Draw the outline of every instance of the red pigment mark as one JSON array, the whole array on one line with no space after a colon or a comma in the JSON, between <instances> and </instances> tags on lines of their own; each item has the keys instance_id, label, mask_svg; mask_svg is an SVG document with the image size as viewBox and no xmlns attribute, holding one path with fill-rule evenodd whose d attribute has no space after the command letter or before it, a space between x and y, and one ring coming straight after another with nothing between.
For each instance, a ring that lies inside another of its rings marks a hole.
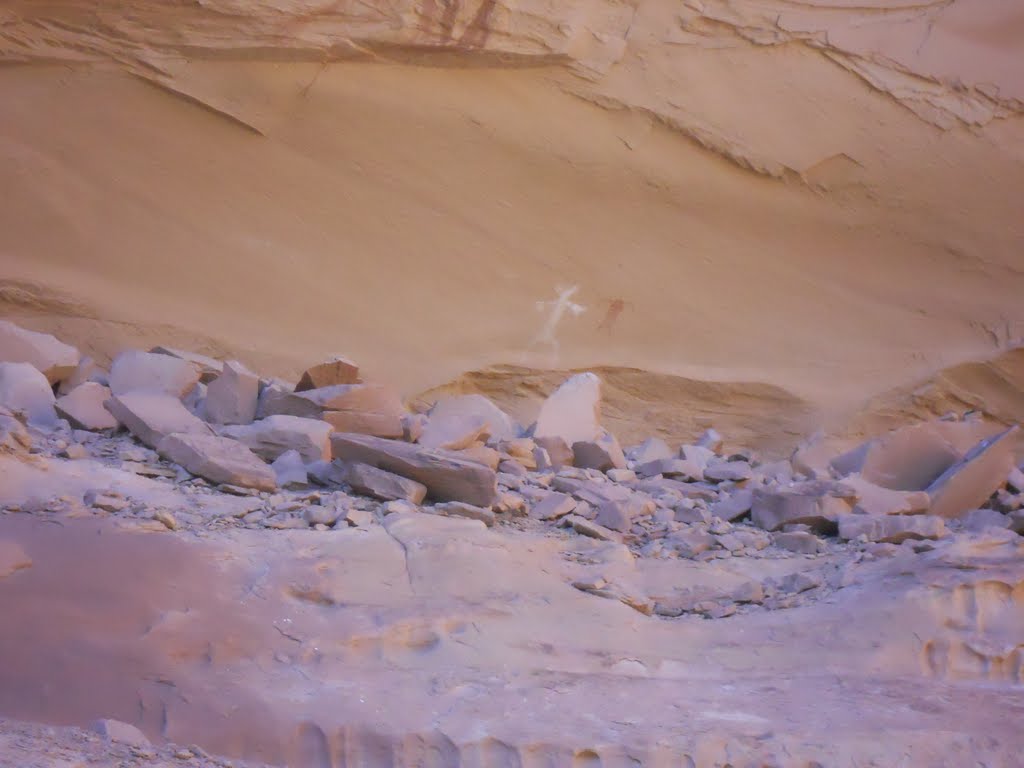
<instances>
[{"instance_id":1,"label":"red pigment mark","mask_svg":"<svg viewBox=\"0 0 1024 768\"><path fill-rule=\"evenodd\" d=\"M626 303L624 300L618 298L611 301L603 319L602 319L597 328L598 331L607 331L610 335L613 325L625 309Z\"/></svg>"},{"instance_id":2,"label":"red pigment mark","mask_svg":"<svg viewBox=\"0 0 1024 768\"><path fill-rule=\"evenodd\" d=\"M474 17L460 40L460 44L467 47L483 48L486 43L490 33L490 18L498 0L482 0Z\"/></svg>"}]
</instances>

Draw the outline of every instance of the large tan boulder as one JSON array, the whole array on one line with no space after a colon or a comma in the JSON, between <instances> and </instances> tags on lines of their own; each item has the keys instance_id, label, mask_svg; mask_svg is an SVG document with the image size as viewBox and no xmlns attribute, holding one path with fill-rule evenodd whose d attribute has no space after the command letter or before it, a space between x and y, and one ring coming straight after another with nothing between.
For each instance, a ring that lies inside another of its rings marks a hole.
<instances>
[{"instance_id":1,"label":"large tan boulder","mask_svg":"<svg viewBox=\"0 0 1024 768\"><path fill-rule=\"evenodd\" d=\"M57 399L55 406L59 415L67 420L73 428L93 431L117 429L120 425L117 419L104 407L104 403L111 397L110 388L96 382L84 382L69 393Z\"/></svg>"},{"instance_id":2,"label":"large tan boulder","mask_svg":"<svg viewBox=\"0 0 1024 768\"><path fill-rule=\"evenodd\" d=\"M57 418L54 408L55 398L50 384L46 377L29 362L0 362L0 405L14 413L22 413L29 422L42 426L50 426L56 423Z\"/></svg>"},{"instance_id":3,"label":"large tan boulder","mask_svg":"<svg viewBox=\"0 0 1024 768\"><path fill-rule=\"evenodd\" d=\"M274 470L240 442L211 434L179 434L166 435L157 446L157 451L164 458L180 465L191 473L213 482L270 491L278 487Z\"/></svg>"},{"instance_id":4,"label":"large tan boulder","mask_svg":"<svg viewBox=\"0 0 1024 768\"><path fill-rule=\"evenodd\" d=\"M834 530L839 515L851 513L854 495L848 490L829 482L821 481L811 481L801 484L779 488L754 490L751 505L751 519L754 524L768 531L775 531L788 524L805 524L820 532L830 532Z\"/></svg>"},{"instance_id":5,"label":"large tan boulder","mask_svg":"<svg viewBox=\"0 0 1024 768\"><path fill-rule=\"evenodd\" d=\"M9 321L0 321L0 362L21 363L28 363L44 375L51 386L72 375L79 361L80 355L77 349L60 341L52 335L27 330Z\"/></svg>"},{"instance_id":6,"label":"large tan boulder","mask_svg":"<svg viewBox=\"0 0 1024 768\"><path fill-rule=\"evenodd\" d=\"M488 467L459 458L453 452L427 449L400 441L355 434L336 433L330 438L334 458L347 462L361 462L412 479L426 486L429 496L436 501L461 501L481 507L490 507L497 499L496 473Z\"/></svg>"},{"instance_id":7,"label":"large tan boulder","mask_svg":"<svg viewBox=\"0 0 1024 768\"><path fill-rule=\"evenodd\" d=\"M533 438L558 437L564 440L567 445L572 446L575 442L596 440L600 435L601 381L595 374L588 372L572 376L567 380L543 403L532 433Z\"/></svg>"},{"instance_id":8,"label":"large tan boulder","mask_svg":"<svg viewBox=\"0 0 1024 768\"><path fill-rule=\"evenodd\" d=\"M971 510L980 506L1005 483L1014 465L1014 442L1020 427L1014 426L994 436L981 441L960 460L950 467L927 487L927 493L931 499L930 514L944 518L960 518Z\"/></svg>"},{"instance_id":9,"label":"large tan boulder","mask_svg":"<svg viewBox=\"0 0 1024 768\"><path fill-rule=\"evenodd\" d=\"M352 462L345 465L344 476L345 482L357 493L386 501L405 500L417 505L423 502L427 494L426 486L416 481L376 467L358 462Z\"/></svg>"},{"instance_id":10,"label":"large tan boulder","mask_svg":"<svg viewBox=\"0 0 1024 768\"><path fill-rule=\"evenodd\" d=\"M216 424L251 424L255 418L259 391L259 377L237 361L228 361L224 365L221 373L207 385L205 404L206 421Z\"/></svg>"},{"instance_id":11,"label":"large tan boulder","mask_svg":"<svg viewBox=\"0 0 1024 768\"><path fill-rule=\"evenodd\" d=\"M218 434L244 443L255 453L267 461L273 461L289 450L296 450L305 462L311 462L331 459L329 438L332 431L331 425L322 420L288 415L274 415L246 425L225 426L218 429Z\"/></svg>"},{"instance_id":12,"label":"large tan boulder","mask_svg":"<svg viewBox=\"0 0 1024 768\"><path fill-rule=\"evenodd\" d=\"M456 450L466 447L478 439L501 441L514 439L517 435L516 427L511 418L488 398L478 394L444 397L437 401L429 412L429 419L419 440L420 444L432 448L444 448Z\"/></svg>"},{"instance_id":13,"label":"large tan boulder","mask_svg":"<svg viewBox=\"0 0 1024 768\"><path fill-rule=\"evenodd\" d=\"M295 388L295 392L300 392L332 386L359 383L359 368L357 364L346 358L338 356L329 360L313 366L309 368L304 372Z\"/></svg>"},{"instance_id":14,"label":"large tan boulder","mask_svg":"<svg viewBox=\"0 0 1024 768\"><path fill-rule=\"evenodd\" d=\"M103 406L139 440L152 448L156 448L163 438L172 433L181 433L205 435L212 435L212 429L208 425L185 408L179 399L172 395L150 392L130 392L120 395L113 395Z\"/></svg>"},{"instance_id":15,"label":"large tan boulder","mask_svg":"<svg viewBox=\"0 0 1024 768\"><path fill-rule=\"evenodd\" d=\"M109 376L109 385L112 393L116 396L131 392L146 392L172 395L180 399L193 389L200 379L200 370L196 365L186 360L168 355L130 350L119 354L113 361Z\"/></svg>"},{"instance_id":16,"label":"large tan boulder","mask_svg":"<svg viewBox=\"0 0 1024 768\"><path fill-rule=\"evenodd\" d=\"M319 419L330 423L336 431L357 433L389 438L401 438L404 432L402 420L406 412L403 403L395 391L386 386L373 384L352 384L348 385L338 385L292 393L278 393L261 397L260 412L266 415L291 415Z\"/></svg>"}]
</instances>

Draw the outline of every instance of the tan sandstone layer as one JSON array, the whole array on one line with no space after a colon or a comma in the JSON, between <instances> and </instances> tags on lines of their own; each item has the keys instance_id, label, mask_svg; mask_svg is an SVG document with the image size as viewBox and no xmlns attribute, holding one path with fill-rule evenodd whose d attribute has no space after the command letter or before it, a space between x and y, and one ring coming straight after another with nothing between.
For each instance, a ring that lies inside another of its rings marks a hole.
<instances>
[{"instance_id":1,"label":"tan sandstone layer","mask_svg":"<svg viewBox=\"0 0 1024 768\"><path fill-rule=\"evenodd\" d=\"M527 376L597 364L651 372L639 389L662 392L665 375L702 383L721 383L717 420L733 433L752 409L734 407L732 392L765 392L763 413L782 400L800 405L749 429L765 447L788 447L810 424L841 432L869 399L908 390L963 363L983 365L1024 338L1021 201L1024 194L1022 22L1012 2L860 3L484 2L126 2L107 7L68 1L7 3L0 14L0 78L5 96L0 124L0 180L12 194L0 215L3 313L71 340L102 357L125 344L170 343L234 355L286 375L331 351L351 355L410 395L490 365L523 365ZM553 333L559 347L538 343L557 287L575 285L583 315L565 314ZM501 401L515 401L519 385L504 370L487 385ZM686 430L694 416L682 405L664 418ZM886 402L881 418L908 419L898 399ZM644 415L624 412L623 422L639 430Z\"/></svg>"}]
</instances>

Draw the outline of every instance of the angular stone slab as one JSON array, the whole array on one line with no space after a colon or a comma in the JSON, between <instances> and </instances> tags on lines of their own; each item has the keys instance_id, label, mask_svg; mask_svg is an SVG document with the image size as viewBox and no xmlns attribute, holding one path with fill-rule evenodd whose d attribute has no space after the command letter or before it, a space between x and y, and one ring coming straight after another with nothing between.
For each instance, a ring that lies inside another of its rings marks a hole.
<instances>
[{"instance_id":1,"label":"angular stone slab","mask_svg":"<svg viewBox=\"0 0 1024 768\"><path fill-rule=\"evenodd\" d=\"M450 517L458 517L483 522L485 526L490 527L494 524L496 517L493 510L458 501L442 503L434 505L435 513Z\"/></svg>"},{"instance_id":2,"label":"angular stone slab","mask_svg":"<svg viewBox=\"0 0 1024 768\"><path fill-rule=\"evenodd\" d=\"M148 392L131 392L120 395L114 395L104 403L104 407L139 440L152 448L156 448L163 438L173 433L212 435L212 430L207 424L186 409L179 399L171 395Z\"/></svg>"},{"instance_id":3,"label":"angular stone slab","mask_svg":"<svg viewBox=\"0 0 1024 768\"><path fill-rule=\"evenodd\" d=\"M219 428L218 434L244 443L255 453L266 461L273 461L289 450L296 450L307 463L331 458L329 437L332 431L332 427L323 420L283 415L274 415L246 425L232 425Z\"/></svg>"},{"instance_id":4,"label":"angular stone slab","mask_svg":"<svg viewBox=\"0 0 1024 768\"><path fill-rule=\"evenodd\" d=\"M892 514L920 514L928 511L931 501L927 493L923 491L895 491L875 485L856 473L843 479L839 484L843 487L848 488L858 497L854 510L861 514L877 515Z\"/></svg>"},{"instance_id":5,"label":"angular stone slab","mask_svg":"<svg viewBox=\"0 0 1024 768\"><path fill-rule=\"evenodd\" d=\"M45 376L31 364L26 362L0 362L0 405L13 413L23 412L30 423L51 427L56 422L57 418L54 408L55 400L51 385Z\"/></svg>"},{"instance_id":6,"label":"angular stone slab","mask_svg":"<svg viewBox=\"0 0 1024 768\"><path fill-rule=\"evenodd\" d=\"M111 397L111 389L96 382L85 382L77 387L68 394L57 399L55 406L58 414L67 420L73 428L94 431L117 429L120 425L117 419L104 407L104 403Z\"/></svg>"},{"instance_id":7,"label":"angular stone slab","mask_svg":"<svg viewBox=\"0 0 1024 768\"><path fill-rule=\"evenodd\" d=\"M638 465L634 469L638 476L647 478L659 475L666 477L682 477L695 481L703 481L703 470L697 463L683 459L675 458L664 458Z\"/></svg>"},{"instance_id":8,"label":"angular stone slab","mask_svg":"<svg viewBox=\"0 0 1024 768\"><path fill-rule=\"evenodd\" d=\"M326 361L310 367L304 372L295 388L296 393L333 386L359 383L359 366L354 362L339 355Z\"/></svg>"},{"instance_id":9,"label":"angular stone slab","mask_svg":"<svg viewBox=\"0 0 1024 768\"><path fill-rule=\"evenodd\" d=\"M818 531L825 532L833 530L838 515L849 513L852 506L844 498L832 495L833 485L829 483L812 482L783 489L756 489L753 494L751 512L752 522L765 530L774 531L788 524L805 524Z\"/></svg>"},{"instance_id":10,"label":"angular stone slab","mask_svg":"<svg viewBox=\"0 0 1024 768\"><path fill-rule=\"evenodd\" d=\"M334 457L341 460L368 464L419 482L426 487L431 498L440 501L461 501L481 507L490 507L497 499L496 473L488 467L461 459L449 451L425 449L412 444L365 435L338 433L331 436L331 444Z\"/></svg>"},{"instance_id":11,"label":"angular stone slab","mask_svg":"<svg viewBox=\"0 0 1024 768\"><path fill-rule=\"evenodd\" d=\"M269 415L281 414L321 419L331 424L335 431L374 435L378 437L401 438L404 433L402 419L407 414L398 394L386 386L367 384L346 384L283 394L276 394L262 398L260 412Z\"/></svg>"},{"instance_id":12,"label":"angular stone slab","mask_svg":"<svg viewBox=\"0 0 1024 768\"><path fill-rule=\"evenodd\" d=\"M576 508L578 502L572 496L556 492L548 494L530 509L530 516L536 519L545 520L558 519L573 512Z\"/></svg>"},{"instance_id":13,"label":"angular stone slab","mask_svg":"<svg viewBox=\"0 0 1024 768\"><path fill-rule=\"evenodd\" d=\"M579 441L573 444L572 448L574 459L574 466L582 468L590 468L605 472L609 470L626 468L626 460L620 444L611 433L604 431L595 441Z\"/></svg>"},{"instance_id":14,"label":"angular stone slab","mask_svg":"<svg viewBox=\"0 0 1024 768\"><path fill-rule=\"evenodd\" d=\"M417 505L423 502L427 494L426 486L416 481L358 461L345 464L343 475L345 481L356 493L386 501L405 500Z\"/></svg>"},{"instance_id":15,"label":"angular stone slab","mask_svg":"<svg viewBox=\"0 0 1024 768\"><path fill-rule=\"evenodd\" d=\"M164 346L155 346L148 351L154 354L161 354L187 361L197 367L200 372L200 381L207 384L217 377L222 372L223 362L208 356L192 352Z\"/></svg>"},{"instance_id":16,"label":"angular stone slab","mask_svg":"<svg viewBox=\"0 0 1024 768\"><path fill-rule=\"evenodd\" d=\"M950 467L926 489L931 501L930 513L943 518L954 518L963 516L969 511L980 506L997 490L1003 485L1014 466L1014 443L1019 427L1014 426L994 436L981 441L960 460Z\"/></svg>"},{"instance_id":17,"label":"angular stone slab","mask_svg":"<svg viewBox=\"0 0 1024 768\"><path fill-rule=\"evenodd\" d=\"M222 373L208 384L205 402L205 412L207 421L216 424L251 424L255 417L259 392L259 377L237 361L229 361L224 364Z\"/></svg>"},{"instance_id":18,"label":"angular stone slab","mask_svg":"<svg viewBox=\"0 0 1024 768\"><path fill-rule=\"evenodd\" d=\"M932 515L871 515L848 514L837 516L839 538L847 540L855 539L862 535L866 536L868 541L898 544L907 539L937 539L945 536L945 527L943 519Z\"/></svg>"},{"instance_id":19,"label":"angular stone slab","mask_svg":"<svg viewBox=\"0 0 1024 768\"><path fill-rule=\"evenodd\" d=\"M171 395L180 399L188 393L200 380L200 372L198 367L189 361L163 354L137 351L126 351L118 355L112 363L109 378L109 385L113 394L117 396L130 392L147 392Z\"/></svg>"},{"instance_id":20,"label":"angular stone slab","mask_svg":"<svg viewBox=\"0 0 1024 768\"><path fill-rule=\"evenodd\" d=\"M278 487L274 470L242 443L231 439L210 434L172 434L163 438L157 446L158 453L167 460L177 463L193 474L214 482L271 491Z\"/></svg>"},{"instance_id":21,"label":"angular stone slab","mask_svg":"<svg viewBox=\"0 0 1024 768\"><path fill-rule=\"evenodd\" d=\"M626 453L628 459L637 464L643 464L661 459L665 459L676 458L676 453L662 439L652 436L639 445L631 447Z\"/></svg>"},{"instance_id":22,"label":"angular stone slab","mask_svg":"<svg viewBox=\"0 0 1024 768\"><path fill-rule=\"evenodd\" d=\"M532 436L536 439L546 437L560 437L570 446L576 442L595 440L600 434L601 381L595 374L588 372L575 375L566 380L543 404L534 427Z\"/></svg>"},{"instance_id":23,"label":"angular stone slab","mask_svg":"<svg viewBox=\"0 0 1024 768\"><path fill-rule=\"evenodd\" d=\"M9 321L0 321L0 362L27 363L43 374L51 386L63 380L72 374L79 363L80 355L77 349L60 341L53 335L26 330Z\"/></svg>"}]
</instances>

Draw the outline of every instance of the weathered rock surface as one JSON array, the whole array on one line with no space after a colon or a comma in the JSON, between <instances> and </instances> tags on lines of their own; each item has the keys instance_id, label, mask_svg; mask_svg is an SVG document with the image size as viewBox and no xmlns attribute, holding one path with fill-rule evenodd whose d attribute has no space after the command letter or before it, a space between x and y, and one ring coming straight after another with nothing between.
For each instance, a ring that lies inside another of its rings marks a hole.
<instances>
[{"instance_id":1,"label":"weathered rock surface","mask_svg":"<svg viewBox=\"0 0 1024 768\"><path fill-rule=\"evenodd\" d=\"M308 476L305 465L301 456L296 450L288 450L283 453L272 462L271 466L276 478L277 485L281 487L302 487L308 485Z\"/></svg>"},{"instance_id":2,"label":"weathered rock surface","mask_svg":"<svg viewBox=\"0 0 1024 768\"><path fill-rule=\"evenodd\" d=\"M429 420L419 441L424 447L456 449L462 448L484 435L494 441L514 440L517 436L516 427L511 418L487 397L477 394L441 398L436 402L429 412ZM474 437L466 439L472 432Z\"/></svg>"},{"instance_id":3,"label":"weathered rock surface","mask_svg":"<svg viewBox=\"0 0 1024 768\"><path fill-rule=\"evenodd\" d=\"M54 425L57 417L54 408L55 398L50 384L45 376L31 364L23 362L0 362L0 406L14 413L23 413L30 423L46 426Z\"/></svg>"},{"instance_id":4,"label":"weathered rock surface","mask_svg":"<svg viewBox=\"0 0 1024 768\"><path fill-rule=\"evenodd\" d=\"M27 363L43 374L51 386L70 376L78 365L80 357L77 349L60 341L52 335L27 330L9 321L0 320L0 362L17 363Z\"/></svg>"},{"instance_id":5,"label":"weathered rock surface","mask_svg":"<svg viewBox=\"0 0 1024 768\"><path fill-rule=\"evenodd\" d=\"M59 395L65 395L69 393L81 384L91 380L106 386L108 382L108 374L90 357L84 355L79 361L73 372L65 378L61 380L57 391Z\"/></svg>"},{"instance_id":6,"label":"weathered rock surface","mask_svg":"<svg viewBox=\"0 0 1024 768\"><path fill-rule=\"evenodd\" d=\"M401 400L393 390L382 385L360 384L347 384L263 397L260 412L269 415L290 415L320 419L331 424L335 431L356 433L389 438L400 438L404 435L403 420L406 412Z\"/></svg>"},{"instance_id":7,"label":"weathered rock surface","mask_svg":"<svg viewBox=\"0 0 1024 768\"><path fill-rule=\"evenodd\" d=\"M112 363L109 378L109 386L115 396L131 392L145 392L167 394L181 399L200 381L200 369L190 361L164 354L135 351L126 351L118 355Z\"/></svg>"},{"instance_id":8,"label":"weathered rock surface","mask_svg":"<svg viewBox=\"0 0 1024 768\"><path fill-rule=\"evenodd\" d=\"M497 499L496 473L483 465L467 461L448 451L425 449L412 444L365 435L337 433L330 438L334 459L365 463L417 481L427 487L429 496L438 501L461 501L481 507L490 507Z\"/></svg>"},{"instance_id":9,"label":"weathered rock surface","mask_svg":"<svg viewBox=\"0 0 1024 768\"><path fill-rule=\"evenodd\" d=\"M119 428L119 422L103 405L111 396L110 388L95 382L85 382L77 387L68 394L57 399L55 406L57 413L68 421L73 428L94 431Z\"/></svg>"},{"instance_id":10,"label":"weathered rock surface","mask_svg":"<svg viewBox=\"0 0 1024 768\"><path fill-rule=\"evenodd\" d=\"M163 457L180 465L193 474L214 482L269 491L278 487L274 470L241 442L211 434L196 434L176 433L164 437L157 446L158 453Z\"/></svg>"},{"instance_id":11,"label":"weathered rock surface","mask_svg":"<svg viewBox=\"0 0 1024 768\"><path fill-rule=\"evenodd\" d=\"M538 469L553 469L557 470L568 466L572 466L574 461L574 453L569 444L559 436L548 436L534 438L537 449L544 453L535 453L534 456Z\"/></svg>"},{"instance_id":12,"label":"weathered rock surface","mask_svg":"<svg viewBox=\"0 0 1024 768\"><path fill-rule=\"evenodd\" d=\"M632 447L626 452L627 459L636 464L644 464L661 459L668 459L676 457L676 453L662 439L655 437L651 437L640 444Z\"/></svg>"},{"instance_id":13,"label":"weathered rock surface","mask_svg":"<svg viewBox=\"0 0 1024 768\"><path fill-rule=\"evenodd\" d=\"M638 476L647 478L659 475L668 478L683 478L689 481L698 481L703 480L704 474L702 469L697 463L683 459L675 458L664 458L635 466L634 470Z\"/></svg>"},{"instance_id":14,"label":"weathered rock surface","mask_svg":"<svg viewBox=\"0 0 1024 768\"><path fill-rule=\"evenodd\" d=\"M143 443L155 449L167 435L178 433L200 435L213 435L212 430L207 424L187 410L178 398L172 395L149 392L136 392L113 396L103 404L114 418L123 425Z\"/></svg>"},{"instance_id":15,"label":"weathered rock surface","mask_svg":"<svg viewBox=\"0 0 1024 768\"><path fill-rule=\"evenodd\" d=\"M848 489L857 496L857 500L854 510L862 514L876 515L895 514L919 514L927 511L931 503L929 495L923 491L894 491L871 483L858 474L854 474L842 479L840 486Z\"/></svg>"},{"instance_id":16,"label":"weathered rock surface","mask_svg":"<svg viewBox=\"0 0 1024 768\"><path fill-rule=\"evenodd\" d=\"M962 459L951 466L930 484L926 490L931 499L930 513L943 518L952 518L961 516L971 509L981 506L1006 480L1014 465L1014 439L1020 427L1014 426L992 437L983 440L968 452Z\"/></svg>"},{"instance_id":17,"label":"weathered rock surface","mask_svg":"<svg viewBox=\"0 0 1024 768\"><path fill-rule=\"evenodd\" d=\"M30 449L32 444L30 435L23 424L13 414L10 410L0 406L0 453L15 454L25 453Z\"/></svg>"},{"instance_id":18,"label":"weathered rock surface","mask_svg":"<svg viewBox=\"0 0 1024 768\"><path fill-rule=\"evenodd\" d=\"M310 367L303 373L295 387L295 392L300 392L333 386L359 383L359 366L354 362L339 355L326 361Z\"/></svg>"},{"instance_id":19,"label":"weathered rock surface","mask_svg":"<svg viewBox=\"0 0 1024 768\"><path fill-rule=\"evenodd\" d=\"M150 349L149 353L165 355L189 362L200 371L200 381L207 384L216 378L223 370L223 362L208 356L197 353L164 346L157 346Z\"/></svg>"},{"instance_id":20,"label":"weathered rock surface","mask_svg":"<svg viewBox=\"0 0 1024 768\"><path fill-rule=\"evenodd\" d=\"M150 746L150 741L137 727L121 721L110 719L97 720L93 725L92 729L109 741L120 743L142 748Z\"/></svg>"},{"instance_id":21,"label":"weathered rock surface","mask_svg":"<svg viewBox=\"0 0 1024 768\"><path fill-rule=\"evenodd\" d=\"M601 389L600 379L594 374L589 372L575 375L566 380L543 404L532 432L533 438L558 437L570 446L579 441L591 441L597 439L601 432L600 423Z\"/></svg>"},{"instance_id":22,"label":"weathered rock surface","mask_svg":"<svg viewBox=\"0 0 1024 768\"><path fill-rule=\"evenodd\" d=\"M259 377L237 361L229 361L224 364L221 374L207 385L205 404L206 420L212 423L231 425L252 423L255 417L259 392Z\"/></svg>"},{"instance_id":23,"label":"weathered rock surface","mask_svg":"<svg viewBox=\"0 0 1024 768\"><path fill-rule=\"evenodd\" d=\"M573 512L577 506L577 501L570 495L559 493L548 493L530 509L530 516L542 520L551 520L560 518Z\"/></svg>"},{"instance_id":24,"label":"weathered rock surface","mask_svg":"<svg viewBox=\"0 0 1024 768\"><path fill-rule=\"evenodd\" d=\"M484 523L488 527L493 526L496 518L495 514L492 510L463 502L456 501L442 503L436 504L433 508L435 513L450 517L456 517L479 521Z\"/></svg>"},{"instance_id":25,"label":"weathered rock surface","mask_svg":"<svg viewBox=\"0 0 1024 768\"><path fill-rule=\"evenodd\" d=\"M847 514L838 516L839 538L849 540L864 536L870 541L893 543L897 544L907 539L938 539L945 535L945 526L942 518L931 515L870 515Z\"/></svg>"},{"instance_id":26,"label":"weathered rock surface","mask_svg":"<svg viewBox=\"0 0 1024 768\"><path fill-rule=\"evenodd\" d=\"M218 430L219 435L243 442L256 454L267 461L273 461L283 453L289 450L296 450L306 463L331 459L330 444L331 425L319 419L285 415L273 415L250 424L225 426Z\"/></svg>"},{"instance_id":27,"label":"weathered rock surface","mask_svg":"<svg viewBox=\"0 0 1024 768\"><path fill-rule=\"evenodd\" d=\"M360 462L349 462L344 465L343 477L346 483L357 493L386 501L397 500L405 500L417 505L423 502L427 494L427 487L421 483L403 476Z\"/></svg>"}]
</instances>

